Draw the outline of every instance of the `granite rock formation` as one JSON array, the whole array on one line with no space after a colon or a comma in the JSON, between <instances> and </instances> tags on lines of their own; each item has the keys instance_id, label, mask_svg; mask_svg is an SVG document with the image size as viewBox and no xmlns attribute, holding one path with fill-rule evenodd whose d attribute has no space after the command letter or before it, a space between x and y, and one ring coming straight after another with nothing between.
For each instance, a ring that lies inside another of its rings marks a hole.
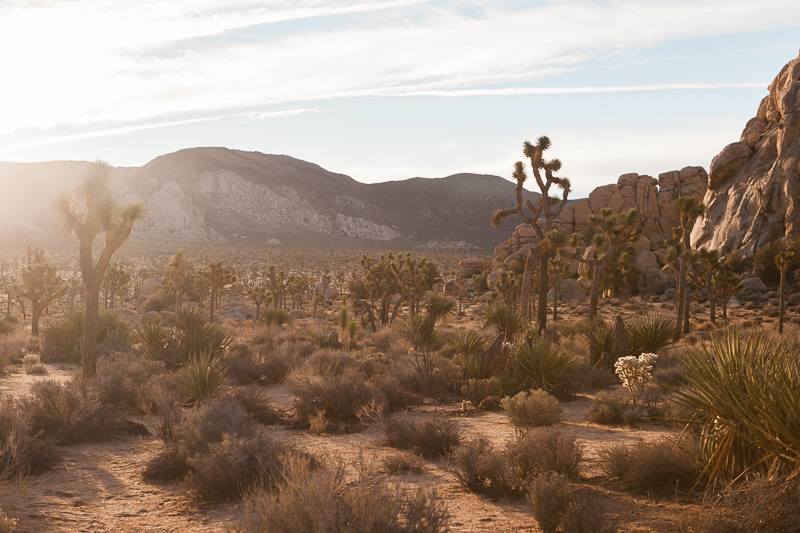
<instances>
[{"instance_id":1,"label":"granite rock formation","mask_svg":"<svg viewBox=\"0 0 800 533\"><path fill-rule=\"evenodd\" d=\"M728 145L712 160L709 176L709 186L704 198L707 208L705 216L697 221L692 233L692 243L696 246L706 246L724 254L738 250L747 257L752 257L757 249L768 242L785 237L796 238L800 235L800 124L800 56L787 64L769 86L769 93L760 104L755 117L748 122L739 141Z\"/></svg>"}]
</instances>

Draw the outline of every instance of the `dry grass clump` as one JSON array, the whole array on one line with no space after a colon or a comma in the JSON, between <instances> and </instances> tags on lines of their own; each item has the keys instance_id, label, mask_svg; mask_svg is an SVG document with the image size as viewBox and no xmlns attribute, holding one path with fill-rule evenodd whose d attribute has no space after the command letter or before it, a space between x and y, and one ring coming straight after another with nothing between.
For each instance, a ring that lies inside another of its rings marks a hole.
<instances>
[{"instance_id":1,"label":"dry grass clump","mask_svg":"<svg viewBox=\"0 0 800 533\"><path fill-rule=\"evenodd\" d=\"M174 429L174 440L165 443L164 450L149 462L144 472L145 479L155 480L184 480L187 488L203 499L213 500L234 499L241 497L256 486L267 485L280 475L286 455L293 453L263 430L256 421L252 419L241 405L231 398L206 402L185 415Z\"/></svg>"},{"instance_id":2,"label":"dry grass clump","mask_svg":"<svg viewBox=\"0 0 800 533\"><path fill-rule=\"evenodd\" d=\"M288 419L287 414L282 410L274 406L267 396L265 392L257 386L250 385L235 387L229 392L230 397L240 404L251 417L256 421L264 425L278 425L286 423Z\"/></svg>"},{"instance_id":3,"label":"dry grass clump","mask_svg":"<svg viewBox=\"0 0 800 533\"><path fill-rule=\"evenodd\" d=\"M412 453L398 452L385 456L382 461L382 465L387 472L391 474L410 473L420 473L424 471L424 462L419 456Z\"/></svg>"},{"instance_id":4,"label":"dry grass clump","mask_svg":"<svg viewBox=\"0 0 800 533\"><path fill-rule=\"evenodd\" d=\"M533 516L543 533L555 533L562 521L568 510L572 492L571 484L562 476L552 472L547 472L532 481L529 487L527 496L533 508Z\"/></svg>"},{"instance_id":5,"label":"dry grass clump","mask_svg":"<svg viewBox=\"0 0 800 533\"><path fill-rule=\"evenodd\" d=\"M39 353L38 339L33 338L25 331L19 329L8 335L0 335L0 371L9 364L14 364L19 362L29 353Z\"/></svg>"},{"instance_id":6,"label":"dry grass clump","mask_svg":"<svg viewBox=\"0 0 800 533\"><path fill-rule=\"evenodd\" d=\"M461 389L462 394L468 398L472 403L472 405L477 407L484 399L490 396L494 396L501 397L503 393L501 382L496 376L491 378L478 380L474 379L470 379Z\"/></svg>"},{"instance_id":7,"label":"dry grass clump","mask_svg":"<svg viewBox=\"0 0 800 533\"><path fill-rule=\"evenodd\" d=\"M439 416L422 420L412 420L406 412L383 421L382 429L388 444L393 447L404 449L410 449L425 457L433 457L448 454L461 442L461 431L457 421Z\"/></svg>"},{"instance_id":8,"label":"dry grass clump","mask_svg":"<svg viewBox=\"0 0 800 533\"><path fill-rule=\"evenodd\" d=\"M640 406L634 404L630 396L621 390L612 392L604 391L599 392L592 401L592 405L585 413L586 418L590 422L603 425L618 424L624 424L630 426L634 426L641 418L641 411Z\"/></svg>"},{"instance_id":9,"label":"dry grass clump","mask_svg":"<svg viewBox=\"0 0 800 533\"><path fill-rule=\"evenodd\" d=\"M641 492L672 492L676 490L687 491L694 487L703 470L703 465L700 459L699 448L697 442L687 441L677 442L672 439L665 438L654 441L646 442L641 440L632 445L616 444L601 450L601 463L607 475L611 478L619 480L626 490Z\"/></svg>"},{"instance_id":10,"label":"dry grass clump","mask_svg":"<svg viewBox=\"0 0 800 533\"><path fill-rule=\"evenodd\" d=\"M261 382L270 383L282 383L292 368L300 364L314 352L316 348L312 342L305 340L301 341L289 341L274 347L263 345L250 345L242 343L233 346L225 361L229 376L235 383L244 384Z\"/></svg>"},{"instance_id":11,"label":"dry grass clump","mask_svg":"<svg viewBox=\"0 0 800 533\"><path fill-rule=\"evenodd\" d=\"M563 409L559 406L557 398L540 389L520 393L512 397L506 397L502 399L501 404L503 408L507 413L511 422L518 431L525 431L533 427L548 426L560 423L563 415Z\"/></svg>"},{"instance_id":12,"label":"dry grass clump","mask_svg":"<svg viewBox=\"0 0 800 533\"><path fill-rule=\"evenodd\" d=\"M450 470L461 484L474 492L518 496L527 493L529 482L547 472L553 472L575 481L579 476L579 464L584 452L573 433L564 434L555 428L537 428L509 442L503 450L495 450L486 438L474 439L458 447L453 455L453 465Z\"/></svg>"},{"instance_id":13,"label":"dry grass clump","mask_svg":"<svg viewBox=\"0 0 800 533\"><path fill-rule=\"evenodd\" d=\"M125 409L140 408L144 388L151 383L155 376L165 374L167 370L163 362L148 360L138 356L131 352L115 352L99 359L97 375L88 385L95 390L101 403Z\"/></svg>"},{"instance_id":14,"label":"dry grass clump","mask_svg":"<svg viewBox=\"0 0 800 533\"><path fill-rule=\"evenodd\" d=\"M49 470L59 462L60 456L54 439L42 436L32 428L29 413L22 409L17 402L9 398L3 398L0 413L0 482L26 475L36 474Z\"/></svg>"},{"instance_id":15,"label":"dry grass clump","mask_svg":"<svg viewBox=\"0 0 800 533\"><path fill-rule=\"evenodd\" d=\"M62 384L51 380L40 381L33 384L30 395L21 400L20 407L29 416L32 431L39 432L45 437L53 438L61 445L108 440L124 434L147 432L142 426L126 420L118 410L102 402L97 391L81 380L74 379Z\"/></svg>"},{"instance_id":16,"label":"dry grass clump","mask_svg":"<svg viewBox=\"0 0 800 533\"><path fill-rule=\"evenodd\" d=\"M331 533L371 533L375 532L398 533L442 533L449 530L447 509L435 492L419 490L412 492L390 487L386 482L362 466L355 481L345 482L344 467L315 470L307 461L294 459L289 462L275 490L258 490L246 498L244 505L245 516L235 529L239 533L254 533L266 531L273 533L292 533L300 531L323 531Z\"/></svg>"},{"instance_id":17,"label":"dry grass clump","mask_svg":"<svg viewBox=\"0 0 800 533\"><path fill-rule=\"evenodd\" d=\"M49 375L49 370L47 366L41 363L36 363L38 364L25 365L25 373L31 375Z\"/></svg>"}]
</instances>

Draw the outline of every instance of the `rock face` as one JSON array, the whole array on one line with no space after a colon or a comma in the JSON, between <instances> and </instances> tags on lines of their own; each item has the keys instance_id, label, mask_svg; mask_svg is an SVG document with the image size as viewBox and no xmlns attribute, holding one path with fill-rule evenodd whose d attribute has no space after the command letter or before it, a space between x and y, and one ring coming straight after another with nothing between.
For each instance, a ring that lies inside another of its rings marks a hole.
<instances>
[{"instance_id":1,"label":"rock face","mask_svg":"<svg viewBox=\"0 0 800 533\"><path fill-rule=\"evenodd\" d=\"M755 117L748 122L739 141L726 146L711 163L709 186L704 198L707 208L705 217L697 221L692 233L692 244L717 250L724 254L738 249L749 258L764 244L783 237L796 238L800 236L800 170L800 70L800 56L783 67L769 87L769 94L762 100Z\"/></svg>"},{"instance_id":2,"label":"rock face","mask_svg":"<svg viewBox=\"0 0 800 533\"><path fill-rule=\"evenodd\" d=\"M659 259L666 250L666 240L671 237L672 228L679 226L679 219L675 201L679 196L690 196L702 201L708 186L708 175L702 167L686 167L678 171L671 171L660 174L658 179L633 173L620 176L616 183L598 187L585 199L579 199L565 207L562 211L560 220L555 221L554 228L581 235L584 245L589 244L592 231L589 216L599 214L603 208L610 208L617 214L634 208L638 209L644 229L644 235L634 246L636 253L636 261L643 275L659 265ZM510 239L495 248L495 259L504 259L507 267L514 254L527 251L538 241L534 230L526 225L519 225ZM586 273L579 270L581 276Z\"/></svg>"}]
</instances>

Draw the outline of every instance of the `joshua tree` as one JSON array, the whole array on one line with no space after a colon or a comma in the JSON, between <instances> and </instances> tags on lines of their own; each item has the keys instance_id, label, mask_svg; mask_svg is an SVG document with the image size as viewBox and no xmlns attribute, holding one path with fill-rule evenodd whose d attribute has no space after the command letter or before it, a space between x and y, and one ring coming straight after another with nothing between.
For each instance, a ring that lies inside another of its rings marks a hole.
<instances>
[{"instance_id":1,"label":"joshua tree","mask_svg":"<svg viewBox=\"0 0 800 533\"><path fill-rule=\"evenodd\" d=\"M207 279L210 293L210 317L213 321L215 307L220 291L226 286L236 282L236 276L229 270L223 267L221 262L210 262L206 270L201 272L201 276Z\"/></svg>"},{"instance_id":2,"label":"joshua tree","mask_svg":"<svg viewBox=\"0 0 800 533\"><path fill-rule=\"evenodd\" d=\"M107 269L103 284L104 295L110 296L110 308L114 308L114 302L116 298L116 293L130 282L131 277L130 273L126 272L123 266L116 262L115 262Z\"/></svg>"},{"instance_id":3,"label":"joshua tree","mask_svg":"<svg viewBox=\"0 0 800 533\"><path fill-rule=\"evenodd\" d=\"M775 262L780 271L779 311L779 333L783 333L783 328L785 313L786 285L786 275L790 264L794 257L795 252L789 249L784 249L776 254L775 258Z\"/></svg>"},{"instance_id":4,"label":"joshua tree","mask_svg":"<svg viewBox=\"0 0 800 533\"><path fill-rule=\"evenodd\" d=\"M269 304L272 299L272 295L268 293L265 287L261 286L255 286L247 291L248 296L251 298L256 306L256 315L255 320L258 321L260 317L260 311L261 305L265 303Z\"/></svg>"},{"instance_id":5,"label":"joshua tree","mask_svg":"<svg viewBox=\"0 0 800 533\"><path fill-rule=\"evenodd\" d=\"M56 197L55 206L62 218L62 232L66 235L75 234L79 240L79 260L86 298L83 355L83 373L85 377L94 377L96 373L96 344L99 309L99 294L106 271L111 261L112 256L128 238L135 222L145 216L145 208L141 203L135 202L123 207L118 206L112 195L109 183L112 167L104 162L98 161L88 165L87 173L83 175L77 190L77 199L67 192ZM97 260L92 257L92 246L99 233L105 233L104 244ZM81 200L85 205L85 211L77 207L77 200Z\"/></svg>"},{"instance_id":6,"label":"joshua tree","mask_svg":"<svg viewBox=\"0 0 800 533\"><path fill-rule=\"evenodd\" d=\"M588 220L596 231L592 236L592 246L589 258L583 258L584 254L577 250L573 254L562 248L559 253L586 265L592 269L592 281L590 299L589 319L594 320L597 316L603 269L612 263L617 251L626 246L636 242L642 234L642 227L639 221L639 212L634 208L618 216L609 208L603 208L599 215L591 215ZM569 246L575 249L578 246L579 235L574 233Z\"/></svg>"},{"instance_id":7,"label":"joshua tree","mask_svg":"<svg viewBox=\"0 0 800 533\"><path fill-rule=\"evenodd\" d=\"M730 297L744 289L744 285L739 277L733 271L733 269L728 262L720 262L719 267L712 280L712 287L716 297L722 305L722 314L724 323L727 325L727 305Z\"/></svg>"},{"instance_id":8,"label":"joshua tree","mask_svg":"<svg viewBox=\"0 0 800 533\"><path fill-rule=\"evenodd\" d=\"M183 296L182 283L186 274L187 266L185 255L183 250L178 250L171 258L168 265L168 278L175 292L176 305L180 306L183 302Z\"/></svg>"},{"instance_id":9,"label":"joshua tree","mask_svg":"<svg viewBox=\"0 0 800 533\"><path fill-rule=\"evenodd\" d=\"M690 234L696 219L704 213L706 207L695 198L681 196L676 201L681 231L675 234L681 240L676 245L675 250L680 259L680 267L677 279L679 289L678 294L677 320L674 341L679 340L683 333L688 333L688 327L683 331L684 321L684 316L689 304L687 296L687 277L689 262L689 252L691 251Z\"/></svg>"},{"instance_id":10,"label":"joshua tree","mask_svg":"<svg viewBox=\"0 0 800 533\"><path fill-rule=\"evenodd\" d=\"M558 302L560 298L560 284L571 275L571 268L569 264L565 263L562 258L549 259L549 273L553 294L553 320L554 322L558 320Z\"/></svg>"},{"instance_id":11,"label":"joshua tree","mask_svg":"<svg viewBox=\"0 0 800 533\"><path fill-rule=\"evenodd\" d=\"M31 334L37 337L39 330L39 320L44 310L56 299L67 293L68 287L57 274L55 266L44 260L44 250L37 249L28 257L29 263L21 272L22 285L18 290L18 297L29 299L31 303Z\"/></svg>"},{"instance_id":12,"label":"joshua tree","mask_svg":"<svg viewBox=\"0 0 800 533\"><path fill-rule=\"evenodd\" d=\"M718 271L720 264L718 251L710 250L703 246L698 252L699 266L699 272L701 280L706 289L709 300L709 318L712 323L716 325L716 295L712 287L714 274Z\"/></svg>"},{"instance_id":13,"label":"joshua tree","mask_svg":"<svg viewBox=\"0 0 800 533\"><path fill-rule=\"evenodd\" d=\"M527 178L523 162L517 162L512 175L517 184L515 191L516 204L514 208L496 211L491 218L491 225L498 228L509 215L516 215L525 224L533 229L539 240L539 244L529 251L524 273L520 301L522 313L527 313L529 296L531 289L533 267L538 256L539 262L538 314L537 318L540 334L545 330L547 318L548 262L551 254L562 245L566 237L562 232L554 230L553 223L566 204L570 189L569 179L552 176L561 168L561 162L557 159L546 161L542 156L551 144L547 136L538 137L536 146L527 141L523 145L524 155L529 158L532 170L538 187L541 192L537 205L523 197L523 185ZM550 189L554 184L563 191L560 199L550 196ZM539 225L541 219L543 224Z\"/></svg>"}]
</instances>

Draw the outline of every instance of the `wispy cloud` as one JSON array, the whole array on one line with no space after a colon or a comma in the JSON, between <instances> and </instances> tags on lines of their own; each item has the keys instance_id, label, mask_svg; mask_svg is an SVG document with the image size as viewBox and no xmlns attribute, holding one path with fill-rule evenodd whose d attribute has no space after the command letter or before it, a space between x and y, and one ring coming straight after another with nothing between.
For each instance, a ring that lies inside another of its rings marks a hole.
<instances>
[{"instance_id":1,"label":"wispy cloud","mask_svg":"<svg viewBox=\"0 0 800 533\"><path fill-rule=\"evenodd\" d=\"M0 154L16 151L22 149L87 139L119 135L154 129L220 120L228 118L242 117L255 120L293 116L304 113L321 111L319 109L309 108L303 108L280 111L268 112L244 112L173 121L142 124L131 126L96 130L75 134L41 138L33 141L4 145L0 145Z\"/></svg>"},{"instance_id":2,"label":"wispy cloud","mask_svg":"<svg viewBox=\"0 0 800 533\"><path fill-rule=\"evenodd\" d=\"M678 90L699 90L733 88L766 88L768 83L684 83L623 86L573 87L523 87L492 89L451 90L432 90L410 91L403 94L410 96L453 96L457 97L472 96L506 96L529 95L574 94L655 91Z\"/></svg>"},{"instance_id":3,"label":"wispy cloud","mask_svg":"<svg viewBox=\"0 0 800 533\"><path fill-rule=\"evenodd\" d=\"M672 40L792 26L800 19L800 3L795 0L740 0L609 2L567 1L511 10L503 3L479 2L480 14L467 16L433 3L416 0L391 0L382 2L305 0L299 2L239 0L223 3L210 0L127 2L104 0L42 2L34 6L18 0L0 7L0 46L5 52L0 60L4 81L0 86L0 134L25 128L106 123L117 126L145 120L161 120L176 113L223 113L232 109L264 108L274 103L378 95L422 95L465 96L644 90L665 90L659 85L618 88L501 88L485 86L542 79L564 71L584 68L597 59L625 50L633 50ZM330 18L370 12L369 18L354 17L345 24L312 24L278 33L268 25L289 20ZM712 84L676 83L671 88L717 88ZM241 28L254 28L245 40L232 37Z\"/></svg>"}]
</instances>

